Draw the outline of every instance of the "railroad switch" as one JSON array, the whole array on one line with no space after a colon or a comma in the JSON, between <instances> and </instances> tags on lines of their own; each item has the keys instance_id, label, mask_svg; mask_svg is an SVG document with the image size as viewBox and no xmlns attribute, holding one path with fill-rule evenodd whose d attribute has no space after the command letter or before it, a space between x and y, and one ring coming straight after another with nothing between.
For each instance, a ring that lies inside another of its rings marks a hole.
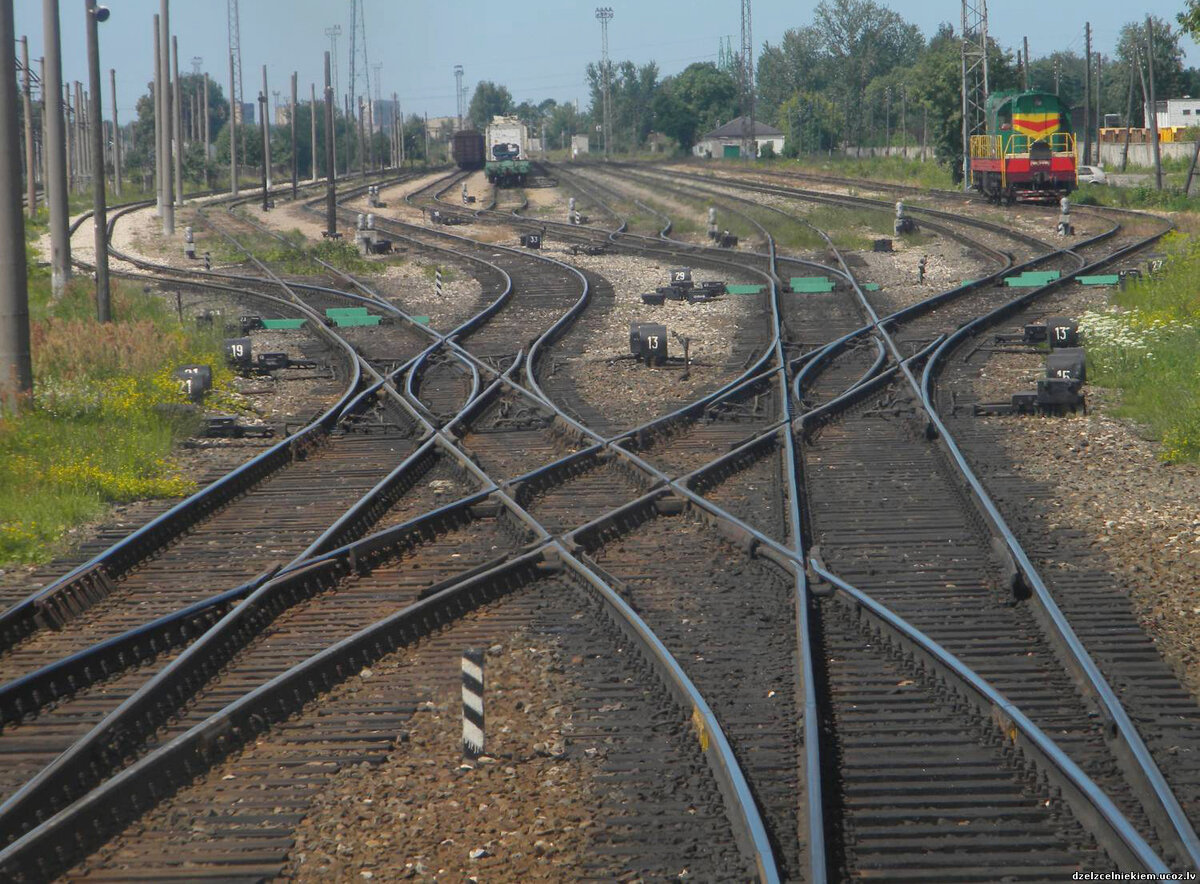
<instances>
[{"instance_id":1,"label":"railroad switch","mask_svg":"<svg viewBox=\"0 0 1200 884\"><path fill-rule=\"evenodd\" d=\"M1086 414L1086 401L1081 389L1086 381L1086 361L1084 349L1063 346L1048 353L1045 376L1037 379L1036 390L1014 393L1009 402L991 403L979 403L974 406L974 415L1034 414L1057 415L1073 414L1082 408Z\"/></svg>"},{"instance_id":2,"label":"railroad switch","mask_svg":"<svg viewBox=\"0 0 1200 884\"><path fill-rule=\"evenodd\" d=\"M210 438L270 438L274 436L274 428L269 426L240 424L235 415L215 415L206 418L203 436Z\"/></svg>"},{"instance_id":3,"label":"railroad switch","mask_svg":"<svg viewBox=\"0 0 1200 884\"><path fill-rule=\"evenodd\" d=\"M995 343L1018 343L1035 347L1046 343L1053 349L1078 347L1078 321L1065 317L1052 317L1041 323L1033 323L1023 326L1021 334L999 333L994 336Z\"/></svg>"},{"instance_id":4,"label":"railroad switch","mask_svg":"<svg viewBox=\"0 0 1200 884\"><path fill-rule=\"evenodd\" d=\"M586 244L574 244L570 246L569 250L572 255L579 255L596 256L603 255L608 253L608 246L605 244L596 245Z\"/></svg>"}]
</instances>

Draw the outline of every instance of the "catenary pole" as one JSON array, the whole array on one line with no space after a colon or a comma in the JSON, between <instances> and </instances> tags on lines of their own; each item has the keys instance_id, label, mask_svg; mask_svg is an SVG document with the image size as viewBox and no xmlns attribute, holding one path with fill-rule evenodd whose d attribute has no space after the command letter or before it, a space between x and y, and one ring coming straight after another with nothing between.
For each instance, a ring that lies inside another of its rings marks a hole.
<instances>
[{"instance_id":1,"label":"catenary pole","mask_svg":"<svg viewBox=\"0 0 1200 884\"><path fill-rule=\"evenodd\" d=\"M235 68L233 52L229 56L230 98L230 114L229 118L230 136L230 153L231 195L237 196L239 192L238 183L237 132L237 121L241 113L241 107L236 107L235 76Z\"/></svg>"},{"instance_id":2,"label":"catenary pole","mask_svg":"<svg viewBox=\"0 0 1200 884\"><path fill-rule=\"evenodd\" d=\"M28 213L32 218L37 212L36 168L31 91L31 75L28 50L28 39L23 36L21 40L22 65L24 73L22 87L22 101L25 135L24 141L26 173L26 196Z\"/></svg>"},{"instance_id":3,"label":"catenary pole","mask_svg":"<svg viewBox=\"0 0 1200 884\"><path fill-rule=\"evenodd\" d=\"M172 50L171 57L173 78L172 107L173 111L171 118L174 137L173 144L173 170L175 201L176 206L182 206L184 199L184 182L182 168L183 142L182 109L182 96L179 72L178 46L177 37L172 36L171 41Z\"/></svg>"},{"instance_id":4,"label":"catenary pole","mask_svg":"<svg viewBox=\"0 0 1200 884\"><path fill-rule=\"evenodd\" d=\"M32 393L33 382L31 357L24 219L21 208L21 166L18 137L16 79L6 75L0 83L0 415L17 411L23 399ZM1 0L0 5L0 70L11 73L16 65L14 10L12 0Z\"/></svg>"},{"instance_id":5,"label":"catenary pole","mask_svg":"<svg viewBox=\"0 0 1200 884\"><path fill-rule=\"evenodd\" d=\"M311 137L310 141L311 147L311 179L312 183L316 183L318 179L317 154L317 124L316 120L317 112L317 105L315 89L315 83L310 83L311 90L310 113L310 117Z\"/></svg>"},{"instance_id":6,"label":"catenary pole","mask_svg":"<svg viewBox=\"0 0 1200 884\"><path fill-rule=\"evenodd\" d=\"M174 194L172 160L172 92L170 82L170 51L169 0L161 0L160 17L160 39L161 53L160 58L162 93L162 150L160 155L162 162L163 176L163 234L172 237L175 231L175 219L173 199Z\"/></svg>"},{"instance_id":7,"label":"catenary pole","mask_svg":"<svg viewBox=\"0 0 1200 884\"><path fill-rule=\"evenodd\" d=\"M63 96L61 50L58 0L43 0L43 30L45 45L43 92L45 101L46 135L44 146L48 173L45 185L50 217L52 291L56 297L61 294L71 275L66 159L65 128L63 113Z\"/></svg>"},{"instance_id":8,"label":"catenary pole","mask_svg":"<svg viewBox=\"0 0 1200 884\"><path fill-rule=\"evenodd\" d=\"M96 0L85 0L87 23L87 49L89 76L91 128L90 132L93 162L93 219L95 254L97 317L100 322L108 322L112 320L110 304L105 177L101 96L101 74L98 39L98 24L102 13L107 18L107 11L97 7Z\"/></svg>"},{"instance_id":9,"label":"catenary pole","mask_svg":"<svg viewBox=\"0 0 1200 884\"><path fill-rule=\"evenodd\" d=\"M334 95L331 80L331 70L330 53L326 52L324 56L326 147L327 186L326 193L326 208L327 220L326 235L332 238L337 236L336 201L336 173L334 149L335 138L333 129L334 117Z\"/></svg>"},{"instance_id":10,"label":"catenary pole","mask_svg":"<svg viewBox=\"0 0 1200 884\"><path fill-rule=\"evenodd\" d=\"M292 174L291 179L291 195L293 200L297 199L298 191L298 171L296 125L297 95L297 72L293 72L291 79L291 104L289 112L289 118L291 133Z\"/></svg>"},{"instance_id":11,"label":"catenary pole","mask_svg":"<svg viewBox=\"0 0 1200 884\"><path fill-rule=\"evenodd\" d=\"M115 73L115 69L110 69L110 77L113 125L113 149L115 192L119 197L123 189L122 166L121 139L117 105L117 97Z\"/></svg>"}]
</instances>

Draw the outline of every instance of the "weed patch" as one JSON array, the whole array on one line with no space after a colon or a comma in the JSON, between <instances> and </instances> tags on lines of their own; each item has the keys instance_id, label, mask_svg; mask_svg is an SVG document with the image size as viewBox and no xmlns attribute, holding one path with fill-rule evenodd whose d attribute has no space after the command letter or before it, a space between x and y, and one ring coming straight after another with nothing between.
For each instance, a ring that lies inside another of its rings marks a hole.
<instances>
[{"instance_id":1,"label":"weed patch","mask_svg":"<svg viewBox=\"0 0 1200 884\"><path fill-rule=\"evenodd\" d=\"M1200 461L1200 374L1195 370L1200 347L1200 296L1193 282L1200 270L1200 245L1177 234L1167 242L1168 257L1161 272L1151 278L1139 281L1113 296L1114 308L1108 311L1088 313L1079 318L1088 357L1091 382L1121 390L1121 403L1115 412L1138 422L1163 443L1162 457L1169 462Z\"/></svg>"},{"instance_id":2,"label":"weed patch","mask_svg":"<svg viewBox=\"0 0 1200 884\"><path fill-rule=\"evenodd\" d=\"M75 278L58 300L51 299L48 273L30 264L31 332L35 378L34 395L21 413L0 418L0 565L49 560L68 529L101 515L109 504L145 498L180 496L193 490L193 482L179 474L169 458L173 444L194 430L198 418L188 409L171 372L182 363L203 363L213 367L215 396L226 396L232 376L221 354L221 332L181 327L163 302L128 283L114 282L112 289L113 323L101 324L95 320L92 283L82 278Z\"/></svg>"}]
</instances>

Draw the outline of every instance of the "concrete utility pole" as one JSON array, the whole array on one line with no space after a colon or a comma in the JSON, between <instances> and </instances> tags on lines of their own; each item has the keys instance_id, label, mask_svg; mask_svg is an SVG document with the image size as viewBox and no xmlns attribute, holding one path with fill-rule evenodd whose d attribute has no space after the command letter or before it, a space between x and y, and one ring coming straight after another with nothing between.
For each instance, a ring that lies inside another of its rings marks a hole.
<instances>
[{"instance_id":1,"label":"concrete utility pole","mask_svg":"<svg viewBox=\"0 0 1200 884\"><path fill-rule=\"evenodd\" d=\"M1148 13L1146 19L1147 45L1147 63L1149 87L1149 109L1151 133L1154 154L1156 189L1162 190L1162 176L1161 153L1157 120L1157 110L1153 63L1154 45L1154 36L1152 18Z\"/></svg>"},{"instance_id":2,"label":"concrete utility pole","mask_svg":"<svg viewBox=\"0 0 1200 884\"><path fill-rule=\"evenodd\" d=\"M163 215L164 195L164 178L162 158L162 128L164 113L162 104L163 86L161 80L162 65L161 60L161 22L159 14L153 15L154 31L153 41L154 49L154 76L152 84L154 115L154 143L156 202L155 213L160 219Z\"/></svg>"},{"instance_id":3,"label":"concrete utility pole","mask_svg":"<svg viewBox=\"0 0 1200 884\"><path fill-rule=\"evenodd\" d=\"M261 179L262 183L262 208L264 212L269 210L269 194L270 183L268 174L269 162L267 158L269 150L269 133L267 125L267 109L268 99L265 91L259 93L258 97L260 121L262 132L264 159Z\"/></svg>"},{"instance_id":4,"label":"concrete utility pole","mask_svg":"<svg viewBox=\"0 0 1200 884\"><path fill-rule=\"evenodd\" d=\"M46 132L44 148L47 164L47 176L45 187L50 217L52 288L55 298L61 294L71 275L66 156L60 33L58 0L43 0L43 30L45 42L45 61L43 92L45 102Z\"/></svg>"},{"instance_id":5,"label":"concrete utility pole","mask_svg":"<svg viewBox=\"0 0 1200 884\"><path fill-rule=\"evenodd\" d=\"M318 179L317 156L317 125L316 121L317 111L317 105L315 89L315 83L310 84L311 90L310 112L311 136L311 182L316 183Z\"/></svg>"},{"instance_id":6,"label":"concrete utility pole","mask_svg":"<svg viewBox=\"0 0 1200 884\"><path fill-rule=\"evenodd\" d=\"M115 193L120 196L123 188L122 173L121 139L117 105L117 96L115 74L115 69L110 69L110 91L112 103L113 129L113 153L114 163Z\"/></svg>"},{"instance_id":7,"label":"concrete utility pole","mask_svg":"<svg viewBox=\"0 0 1200 884\"><path fill-rule=\"evenodd\" d=\"M21 210L21 166L18 137L17 89L15 79L6 75L0 82L0 415L17 412L22 399L31 393L33 388L23 214ZM15 67L15 30L13 2L0 2L0 70L11 72Z\"/></svg>"},{"instance_id":8,"label":"concrete utility pole","mask_svg":"<svg viewBox=\"0 0 1200 884\"><path fill-rule=\"evenodd\" d=\"M325 102L325 140L326 144L327 188L326 209L327 219L326 236L333 238L337 236L335 168L334 161L334 135L333 130L334 108L334 95L331 80L331 70L330 53L326 52L324 56Z\"/></svg>"},{"instance_id":9,"label":"concrete utility pole","mask_svg":"<svg viewBox=\"0 0 1200 884\"><path fill-rule=\"evenodd\" d=\"M204 71L203 79L202 124L204 153L205 187L210 186L208 167L207 165L210 155L211 130L209 112L209 74Z\"/></svg>"},{"instance_id":10,"label":"concrete utility pole","mask_svg":"<svg viewBox=\"0 0 1200 884\"><path fill-rule=\"evenodd\" d=\"M367 151L363 149L365 144L364 137L365 105L364 100L360 98L358 109L358 138L360 149L360 174L362 179L366 180L368 162Z\"/></svg>"},{"instance_id":11,"label":"concrete utility pole","mask_svg":"<svg viewBox=\"0 0 1200 884\"><path fill-rule=\"evenodd\" d=\"M1100 136L1099 129L1103 126L1102 103L1102 85L1103 53L1097 53L1096 68L1096 84L1095 93L1096 97L1095 108L1096 112L1095 116L1096 138L1096 159L1099 164L1101 151L1100 144Z\"/></svg>"},{"instance_id":12,"label":"concrete utility pole","mask_svg":"<svg viewBox=\"0 0 1200 884\"><path fill-rule=\"evenodd\" d=\"M1090 164L1092 155L1092 134L1091 115L1092 111L1091 90L1092 76L1091 78L1092 64L1090 21L1085 26L1085 65L1084 106L1085 110L1084 121L1084 164Z\"/></svg>"},{"instance_id":13,"label":"concrete utility pole","mask_svg":"<svg viewBox=\"0 0 1200 884\"><path fill-rule=\"evenodd\" d=\"M236 197L239 193L238 182L237 137L237 122L240 112L231 101L229 124L230 128L230 157L231 195ZM234 97L235 77L235 65L232 51L229 57L230 95Z\"/></svg>"},{"instance_id":14,"label":"concrete utility pole","mask_svg":"<svg viewBox=\"0 0 1200 884\"><path fill-rule=\"evenodd\" d=\"M172 109L172 130L174 135L173 150L175 193L175 203L178 207L183 205L184 197L184 183L182 167L183 141L182 110L182 97L179 70L178 48L177 37L171 36L172 51L171 55L173 78Z\"/></svg>"},{"instance_id":15,"label":"concrete utility pole","mask_svg":"<svg viewBox=\"0 0 1200 884\"><path fill-rule=\"evenodd\" d=\"M103 139L101 96L101 77L98 40L98 23L108 19L108 8L96 6L96 0L86 0L87 28L87 49L89 72L90 100L90 117L94 121L90 131L94 162L93 183L94 207L93 218L95 253L97 317L100 322L110 322L111 317L106 227L107 229Z\"/></svg>"},{"instance_id":16,"label":"concrete utility pole","mask_svg":"<svg viewBox=\"0 0 1200 884\"><path fill-rule=\"evenodd\" d=\"M76 152L77 148L75 136L75 119L71 101L71 86L66 84L63 91L63 100L65 135L66 176L69 192L75 190L77 186L77 169Z\"/></svg>"},{"instance_id":17,"label":"concrete utility pole","mask_svg":"<svg viewBox=\"0 0 1200 884\"><path fill-rule=\"evenodd\" d=\"M268 104L267 99L269 95L266 64L262 68L262 91L260 95L260 104L262 116L263 147L265 186L268 190L272 185L272 175L270 151L270 127L268 119Z\"/></svg>"},{"instance_id":18,"label":"concrete utility pole","mask_svg":"<svg viewBox=\"0 0 1200 884\"><path fill-rule=\"evenodd\" d=\"M1023 90L1028 91L1030 87L1030 73L1029 69L1030 61L1028 39L1027 35L1023 39Z\"/></svg>"},{"instance_id":19,"label":"concrete utility pole","mask_svg":"<svg viewBox=\"0 0 1200 884\"><path fill-rule=\"evenodd\" d=\"M1124 119L1125 127L1123 154L1121 166L1121 172L1125 171L1127 167L1131 130L1131 120L1134 90L1134 66L1137 62L1137 55L1135 50L1134 56L1130 61L1129 79L1126 110Z\"/></svg>"},{"instance_id":20,"label":"concrete utility pole","mask_svg":"<svg viewBox=\"0 0 1200 884\"><path fill-rule=\"evenodd\" d=\"M161 52L160 56L161 106L163 111L161 128L162 134L160 159L163 172L163 234L172 237L175 232L175 218L173 200L174 192L172 162L172 92L170 82L170 55L169 0L161 0L160 19L160 40Z\"/></svg>"},{"instance_id":21,"label":"concrete utility pole","mask_svg":"<svg viewBox=\"0 0 1200 884\"><path fill-rule=\"evenodd\" d=\"M33 119L31 93L31 75L28 51L28 39L23 36L20 41L21 45L23 75L22 92L22 102L25 133L26 198L28 214L33 217L37 210L37 196L35 176L36 159L34 148Z\"/></svg>"},{"instance_id":22,"label":"concrete utility pole","mask_svg":"<svg viewBox=\"0 0 1200 884\"><path fill-rule=\"evenodd\" d=\"M291 79L291 103L289 113L289 118L291 133L292 172L291 191L292 200L297 199L298 191L298 171L296 125L297 93L297 73L293 72Z\"/></svg>"}]
</instances>

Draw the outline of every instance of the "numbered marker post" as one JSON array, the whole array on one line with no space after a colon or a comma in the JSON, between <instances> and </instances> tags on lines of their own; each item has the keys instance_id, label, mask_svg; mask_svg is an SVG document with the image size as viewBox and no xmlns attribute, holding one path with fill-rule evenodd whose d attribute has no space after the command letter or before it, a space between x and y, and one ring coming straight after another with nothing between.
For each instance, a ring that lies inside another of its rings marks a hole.
<instances>
[{"instance_id":1,"label":"numbered marker post","mask_svg":"<svg viewBox=\"0 0 1200 884\"><path fill-rule=\"evenodd\" d=\"M212 387L212 371L210 366L198 364L190 364L177 367L172 374L178 382L181 393L194 402L199 402Z\"/></svg>"},{"instance_id":2,"label":"numbered marker post","mask_svg":"<svg viewBox=\"0 0 1200 884\"><path fill-rule=\"evenodd\" d=\"M225 339L225 350L227 359L238 369L247 369L251 367L252 363L251 341L249 337Z\"/></svg>"},{"instance_id":3,"label":"numbered marker post","mask_svg":"<svg viewBox=\"0 0 1200 884\"><path fill-rule=\"evenodd\" d=\"M475 759L484 753L485 746L484 689L484 651L468 648L463 651L461 661L462 693L462 745L464 757Z\"/></svg>"},{"instance_id":4,"label":"numbered marker post","mask_svg":"<svg viewBox=\"0 0 1200 884\"><path fill-rule=\"evenodd\" d=\"M1078 348L1078 324L1075 320L1065 317L1049 317L1046 322L1047 330L1047 338L1052 349L1071 348Z\"/></svg>"}]
</instances>

